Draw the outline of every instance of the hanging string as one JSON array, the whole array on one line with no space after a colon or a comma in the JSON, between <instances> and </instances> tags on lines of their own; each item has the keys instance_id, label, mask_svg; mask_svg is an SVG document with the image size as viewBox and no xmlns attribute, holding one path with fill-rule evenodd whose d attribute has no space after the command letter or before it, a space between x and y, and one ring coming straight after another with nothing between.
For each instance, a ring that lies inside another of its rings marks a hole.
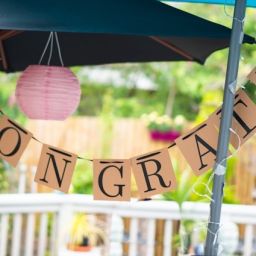
<instances>
[{"instance_id":1,"label":"hanging string","mask_svg":"<svg viewBox=\"0 0 256 256\"><path fill-rule=\"evenodd\" d=\"M42 61L47 49L51 39L52 39L53 35L53 32L50 32L48 39L42 54L39 61L39 65L40 65Z\"/></svg>"},{"instance_id":2,"label":"hanging string","mask_svg":"<svg viewBox=\"0 0 256 256\"><path fill-rule=\"evenodd\" d=\"M222 250L219 250L217 254L218 256L221 255L221 254L223 250L223 244L219 241L218 241L218 237L219 233L224 226L224 224L219 222L203 221L201 221L201 223L197 225L197 226L193 228L192 232L196 230L203 230L207 231L212 235L214 236L213 244L215 245L218 242L220 247L222 247ZM188 218L184 218L182 208L180 208L180 222L181 224L179 233L181 238L181 243L180 245L181 249L181 253L183 253L189 249L189 248L185 246L187 238L191 233L186 232L183 222ZM214 232L207 226L210 224L217 225L218 227L218 229Z\"/></svg>"},{"instance_id":3,"label":"hanging string","mask_svg":"<svg viewBox=\"0 0 256 256\"><path fill-rule=\"evenodd\" d=\"M194 183L192 187L192 192L198 196L204 198L205 198L211 201L211 202L215 202L214 201L211 196L212 196L212 192L208 184L209 182L209 181L206 183L202 182L198 183L199 182ZM196 188L200 185L203 186L204 186L206 190L206 193L203 194L203 193L198 192ZM210 180L212 175L211 175L209 179Z\"/></svg>"},{"instance_id":4,"label":"hanging string","mask_svg":"<svg viewBox=\"0 0 256 256\"><path fill-rule=\"evenodd\" d=\"M224 175L227 168L222 164L232 157L237 154L241 146L241 139L237 132L234 129L230 128L229 130L237 137L238 141L238 145L235 151L229 156L223 159L218 163L216 165L214 169L215 170L210 176L207 182L197 182L193 184L192 188L192 192L198 196L209 200L214 203L214 201L212 198L212 192L210 188L210 183L212 182L214 175L219 175L217 176ZM196 187L197 188L200 185L201 185L205 187L206 191L204 194L197 191Z\"/></svg>"},{"instance_id":5,"label":"hanging string","mask_svg":"<svg viewBox=\"0 0 256 256\"><path fill-rule=\"evenodd\" d=\"M78 156L77 155L77 159L81 160L90 161L92 162L94 160L85 158ZM32 139L33 139L39 143L43 145L44 143L39 140L33 136L32 135Z\"/></svg>"},{"instance_id":6,"label":"hanging string","mask_svg":"<svg viewBox=\"0 0 256 256\"><path fill-rule=\"evenodd\" d=\"M236 135L238 141L238 145L234 152L229 156L223 159L218 163L216 165L214 174L218 175L221 176L219 175L224 175L225 173L226 167L222 164L225 162L229 159L235 155L236 155L239 150L241 146L241 139L237 132L234 129L230 128L229 130L235 135Z\"/></svg>"},{"instance_id":7,"label":"hanging string","mask_svg":"<svg viewBox=\"0 0 256 256\"><path fill-rule=\"evenodd\" d=\"M218 240L218 237L219 233L224 226L224 224L219 223L221 222L216 222L206 221L205 222L201 222L201 223L196 226L198 227L193 228L193 231L198 230L202 230L202 229L209 232L210 234L214 236L213 244L214 246L218 241L220 248L221 246L222 248L222 250L219 250L217 253L218 256L221 255L224 248L223 249L223 244L219 241ZM217 225L218 227L218 228L215 233L207 226L210 224Z\"/></svg>"},{"instance_id":8,"label":"hanging string","mask_svg":"<svg viewBox=\"0 0 256 256\"><path fill-rule=\"evenodd\" d=\"M54 37L52 36L51 38L50 51L47 63L48 67L50 65L51 57L52 59L53 47L53 43L54 39L53 41Z\"/></svg>"},{"instance_id":9,"label":"hanging string","mask_svg":"<svg viewBox=\"0 0 256 256\"><path fill-rule=\"evenodd\" d=\"M60 46L58 38L57 32L54 32L55 37L58 51L59 57L62 67L64 66L64 65L61 52Z\"/></svg>"},{"instance_id":10,"label":"hanging string","mask_svg":"<svg viewBox=\"0 0 256 256\"><path fill-rule=\"evenodd\" d=\"M241 20L237 18L232 15L229 14L227 10L227 0L225 0L225 2L223 6L223 10L225 15L229 18L233 20L235 20L243 24L241 25L244 26L245 17ZM244 32L242 30L240 37L240 43L242 44L244 36ZM231 89L229 84L229 88L232 93L235 94L235 88L233 88ZM244 58L241 54L240 59L243 63L244 61L245 63ZM244 88L244 86L240 86L240 88Z\"/></svg>"},{"instance_id":11,"label":"hanging string","mask_svg":"<svg viewBox=\"0 0 256 256\"><path fill-rule=\"evenodd\" d=\"M52 58L53 50L54 38L55 38L57 49L59 57L60 62L62 67L64 66L64 64L61 51L60 45L58 37L57 32L50 32L49 36L43 51L39 61L39 65L40 65L43 59L50 44L50 50L48 59L47 64L48 65L50 65L50 62Z\"/></svg>"},{"instance_id":12,"label":"hanging string","mask_svg":"<svg viewBox=\"0 0 256 256\"><path fill-rule=\"evenodd\" d=\"M225 0L224 7L223 5L224 9L224 14L229 18L233 20L235 20L239 22L244 23L245 18L242 20L241 20L237 18L232 15L230 15L227 11L227 7L228 3L227 0Z\"/></svg>"}]
</instances>

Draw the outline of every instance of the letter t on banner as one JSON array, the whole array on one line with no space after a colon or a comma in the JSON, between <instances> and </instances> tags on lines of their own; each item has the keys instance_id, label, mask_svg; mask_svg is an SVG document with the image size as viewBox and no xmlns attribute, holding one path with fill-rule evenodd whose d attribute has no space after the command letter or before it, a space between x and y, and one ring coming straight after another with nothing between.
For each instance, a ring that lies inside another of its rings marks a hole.
<instances>
[{"instance_id":1,"label":"letter t on banner","mask_svg":"<svg viewBox=\"0 0 256 256\"><path fill-rule=\"evenodd\" d=\"M235 134L231 133L230 138L230 142L236 150L239 145L239 138L241 145L243 144L256 133L256 106L248 96L243 89L239 89L235 96L235 100L233 113L232 124L232 129L237 133ZM220 123L221 115L221 108L218 108L210 117L213 121L216 127L219 127Z\"/></svg>"},{"instance_id":2,"label":"letter t on banner","mask_svg":"<svg viewBox=\"0 0 256 256\"><path fill-rule=\"evenodd\" d=\"M129 201L131 196L131 167L130 160L93 160L93 192L95 200L102 200L123 201Z\"/></svg>"},{"instance_id":3,"label":"letter t on banner","mask_svg":"<svg viewBox=\"0 0 256 256\"><path fill-rule=\"evenodd\" d=\"M176 188L176 179L174 174L170 157L169 153L167 148L153 152L140 156L135 157L131 159L133 171L137 185L140 196L143 199L147 198L153 195L158 194L172 190Z\"/></svg>"},{"instance_id":4,"label":"letter t on banner","mask_svg":"<svg viewBox=\"0 0 256 256\"><path fill-rule=\"evenodd\" d=\"M35 181L38 183L63 192L68 192L76 162L77 156L71 153L66 152L48 145L44 144L42 150L37 170L35 177Z\"/></svg>"}]
</instances>

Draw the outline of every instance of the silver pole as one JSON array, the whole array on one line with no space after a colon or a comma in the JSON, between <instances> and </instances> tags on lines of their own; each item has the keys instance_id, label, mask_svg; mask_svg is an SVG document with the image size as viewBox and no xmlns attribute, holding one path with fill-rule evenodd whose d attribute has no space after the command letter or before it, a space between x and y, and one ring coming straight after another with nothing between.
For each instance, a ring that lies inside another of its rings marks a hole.
<instances>
[{"instance_id":1,"label":"silver pole","mask_svg":"<svg viewBox=\"0 0 256 256\"><path fill-rule=\"evenodd\" d=\"M218 143L216 163L213 171L214 173L212 201L210 207L210 214L204 256L218 256L218 249L219 245L217 240L223 197L223 190L225 183L226 160L227 155L229 142L231 122L233 113L234 95L236 88L236 83L239 64L241 46L243 38L243 23L245 15L246 5L246 0L236 0L232 28L230 46L228 60L225 83L223 103L222 114ZM223 175L217 174L215 173L220 163L224 167L224 171Z\"/></svg>"}]
</instances>

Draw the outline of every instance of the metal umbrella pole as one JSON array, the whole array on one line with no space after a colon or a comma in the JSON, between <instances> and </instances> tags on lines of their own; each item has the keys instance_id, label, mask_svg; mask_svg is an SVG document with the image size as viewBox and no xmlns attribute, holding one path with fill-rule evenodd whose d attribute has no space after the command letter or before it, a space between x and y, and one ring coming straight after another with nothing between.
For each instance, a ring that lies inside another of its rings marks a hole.
<instances>
[{"instance_id":1,"label":"metal umbrella pole","mask_svg":"<svg viewBox=\"0 0 256 256\"><path fill-rule=\"evenodd\" d=\"M216 163L213 170L214 174L212 199L210 207L210 214L204 255L209 256L214 256L218 255L218 247L219 245L217 240L218 232L220 227L219 223L220 223L221 210L223 197L223 190L225 183L226 161L228 150L231 124L233 112L233 108L237 76L239 64L241 46L243 39L243 28L246 6L246 0L236 0L234 12L230 45L228 60L225 83L223 105L222 110L219 136L218 143Z\"/></svg>"}]
</instances>

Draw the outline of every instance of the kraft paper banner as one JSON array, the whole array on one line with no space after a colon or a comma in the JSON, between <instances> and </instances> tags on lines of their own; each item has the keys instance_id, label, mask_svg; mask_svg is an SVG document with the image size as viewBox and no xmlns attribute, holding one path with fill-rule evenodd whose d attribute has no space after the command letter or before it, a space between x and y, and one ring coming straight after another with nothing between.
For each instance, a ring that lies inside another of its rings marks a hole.
<instances>
[{"instance_id":1,"label":"kraft paper banner","mask_svg":"<svg viewBox=\"0 0 256 256\"><path fill-rule=\"evenodd\" d=\"M231 132L230 137L230 142L234 148L238 149L239 143L243 144L256 133L256 106L244 91L243 89L239 89L235 96L234 108L232 122L232 128L237 134ZM212 118L214 123L217 128L220 124L221 112L221 108L220 108L214 112L210 118Z\"/></svg>"},{"instance_id":2,"label":"kraft paper banner","mask_svg":"<svg viewBox=\"0 0 256 256\"><path fill-rule=\"evenodd\" d=\"M254 68L248 76L247 75L248 80L255 84L256 84L256 68Z\"/></svg>"},{"instance_id":3,"label":"kraft paper banner","mask_svg":"<svg viewBox=\"0 0 256 256\"><path fill-rule=\"evenodd\" d=\"M212 120L208 120L201 124L190 131L186 134L178 138L175 142L196 175L200 175L212 168L214 165L216 157L216 152L218 140L218 131L214 126Z\"/></svg>"},{"instance_id":4,"label":"kraft paper banner","mask_svg":"<svg viewBox=\"0 0 256 256\"><path fill-rule=\"evenodd\" d=\"M76 162L77 156L73 154L51 146L44 144L42 148L41 154L37 170L35 177L35 181L38 183L63 192L68 192Z\"/></svg>"},{"instance_id":5,"label":"kraft paper banner","mask_svg":"<svg viewBox=\"0 0 256 256\"><path fill-rule=\"evenodd\" d=\"M176 179L174 174L172 165L169 153L167 148L159 150L135 157L131 159L132 163L132 167L136 182L137 186L141 199L147 198L154 195L170 191L176 188Z\"/></svg>"},{"instance_id":6,"label":"kraft paper banner","mask_svg":"<svg viewBox=\"0 0 256 256\"><path fill-rule=\"evenodd\" d=\"M18 124L7 117L7 116L3 115L0 118L0 157L5 160L9 163L15 168L24 151L32 137L32 134L23 128L18 125Z\"/></svg>"},{"instance_id":7,"label":"kraft paper banner","mask_svg":"<svg viewBox=\"0 0 256 256\"><path fill-rule=\"evenodd\" d=\"M129 201L131 197L131 164L130 160L123 160L117 159L119 160L114 159L108 160L101 160L95 159L97 160L93 160L93 194L95 200L100 200L123 201Z\"/></svg>"},{"instance_id":8,"label":"kraft paper banner","mask_svg":"<svg viewBox=\"0 0 256 256\"><path fill-rule=\"evenodd\" d=\"M167 148L165 148L126 160L93 160L94 170L94 198L97 200L111 200L126 201L130 200L131 168L133 171L141 200L176 188L176 179L173 170L169 153ZM3 114L0 118L0 157L8 162L15 167L32 137L43 145L37 171L35 177L35 181L41 184L64 192L68 192L76 162L78 158L77 155L62 150L42 143L32 136L33 135ZM218 129L220 124L221 112L221 108L219 108L204 122L176 140L176 144L197 176L212 168L215 162L218 139ZM247 95L244 90L240 89L235 96L232 124L231 128L235 131L236 135L231 132L230 142L234 148L238 148L240 138L241 145L256 133L256 106ZM88 160L83 158L79 157L79 159Z\"/></svg>"}]
</instances>

